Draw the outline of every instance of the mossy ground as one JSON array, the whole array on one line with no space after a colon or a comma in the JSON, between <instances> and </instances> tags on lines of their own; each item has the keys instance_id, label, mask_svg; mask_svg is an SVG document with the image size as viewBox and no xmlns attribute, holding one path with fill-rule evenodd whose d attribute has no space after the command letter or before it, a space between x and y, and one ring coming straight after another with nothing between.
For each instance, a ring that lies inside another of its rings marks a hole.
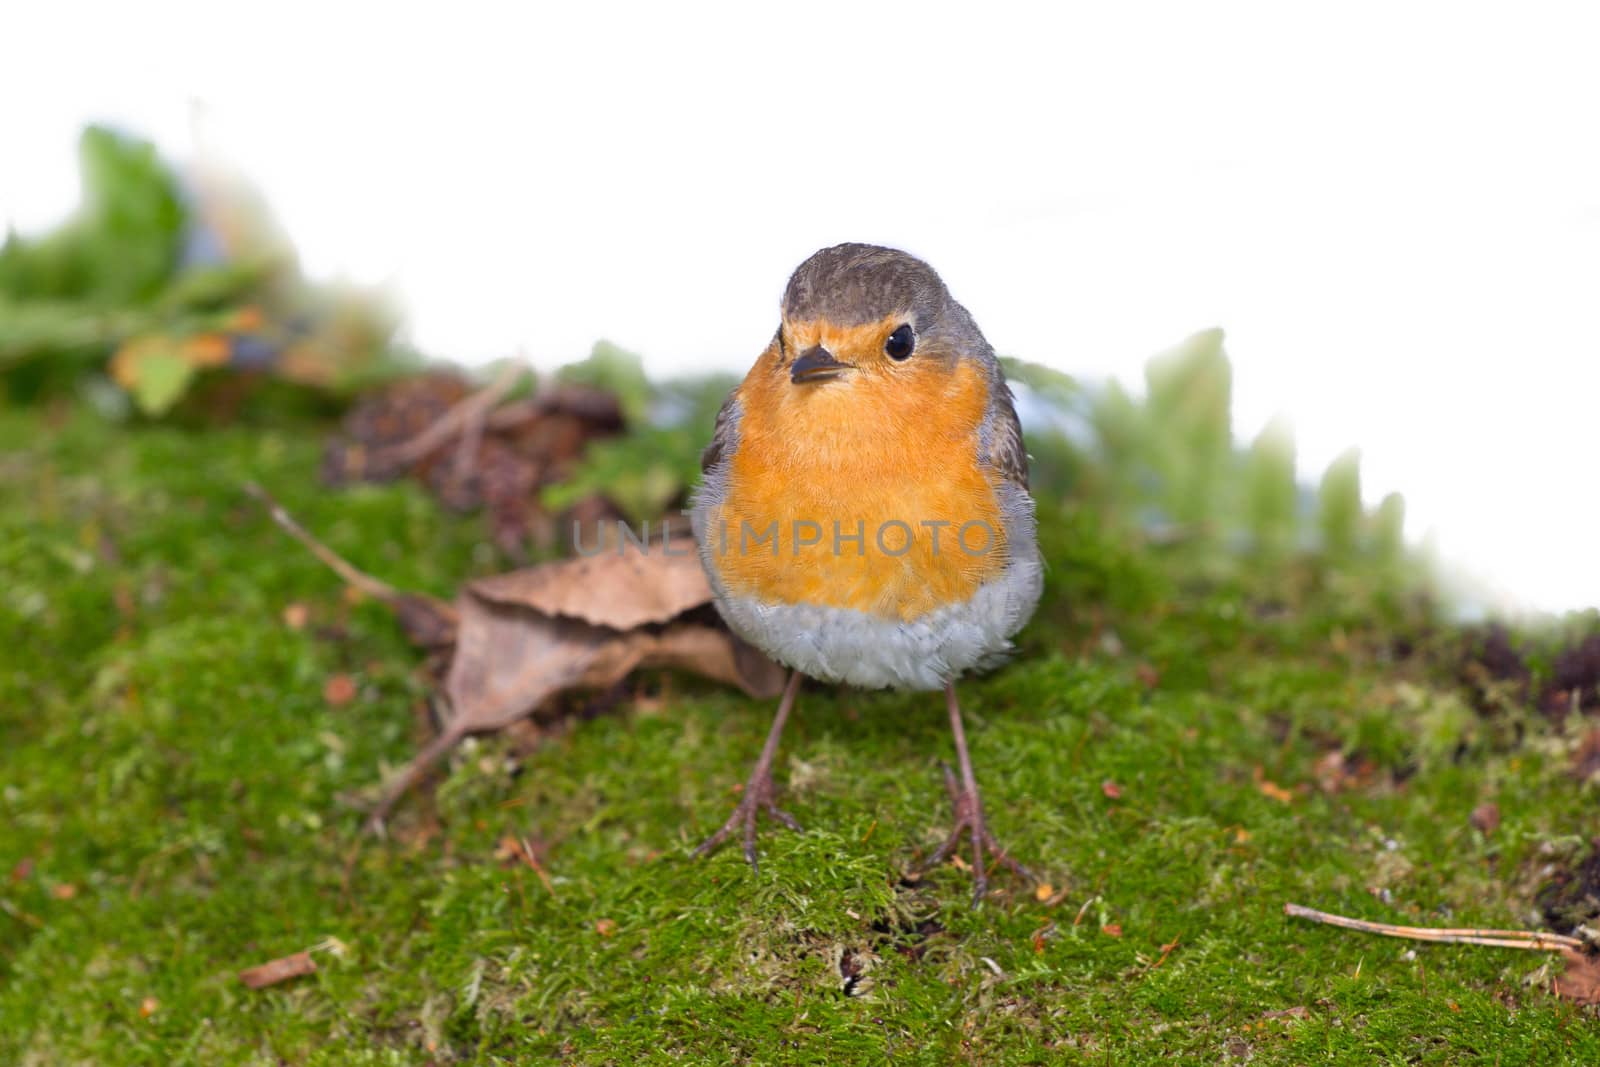
<instances>
[{"instance_id":1,"label":"mossy ground","mask_svg":"<svg viewBox=\"0 0 1600 1067\"><path fill-rule=\"evenodd\" d=\"M484 552L479 519L447 515L411 484L329 494L316 483L318 429L113 429L86 416L0 413L0 1063L496 1063L548 1057L577 1062L1079 1062L1600 1062L1600 1027L1529 980L1545 956L1482 948L1414 945L1285 920L1285 900L1368 918L1419 924L1529 926L1539 866L1591 833L1593 802L1566 773L1566 738L1530 714L1521 733L1475 715L1422 655L1393 654L1405 607L1340 586L1349 576L1280 568L1270 580L1125 538L1068 503L1041 504L1050 588L1015 664L960 689L993 830L1062 892L1051 906L1014 881L973 912L966 874L950 866L912 887L899 877L949 826L936 764L951 748L938 698L809 688L784 740L778 781L806 833L764 832L759 877L731 849L696 863L687 850L724 817L766 731L772 708L690 678L640 677L635 700L560 729L522 755L492 738L461 751L433 790L407 799L382 843L360 834L360 809L375 782L416 750L426 689L416 654L382 606L349 601L331 575L278 532L238 487L257 479L353 562L399 585L447 596L461 579L505 566ZM259 992L243 988L237 970L328 941L316 974ZM1365 770L1334 792L1317 785L1318 764L1336 750ZM495 852L506 834L533 842L551 881ZM355 700L330 705L323 684L339 672L358 680ZM1486 837L1468 819L1483 801L1497 803L1503 822ZM303 628L285 624L290 603L307 606Z\"/></svg>"}]
</instances>

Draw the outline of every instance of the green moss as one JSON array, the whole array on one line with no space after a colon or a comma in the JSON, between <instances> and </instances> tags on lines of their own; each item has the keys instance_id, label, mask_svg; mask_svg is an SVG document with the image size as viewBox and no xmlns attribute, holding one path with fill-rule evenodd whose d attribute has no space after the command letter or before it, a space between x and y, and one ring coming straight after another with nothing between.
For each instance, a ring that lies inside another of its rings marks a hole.
<instances>
[{"instance_id":1,"label":"green moss","mask_svg":"<svg viewBox=\"0 0 1600 1067\"><path fill-rule=\"evenodd\" d=\"M1060 892L1052 905L1005 877L988 907L969 910L967 876L952 867L903 881L950 824L936 761L951 754L942 710L934 696L807 689L785 740L778 776L804 834L765 829L758 876L730 849L695 863L687 850L722 820L763 739L772 709L688 678L640 678L655 699L556 729L529 754L491 738L462 748L434 793L406 800L383 843L359 835L361 806L382 774L414 752L426 690L416 656L382 607L349 601L323 568L279 534L237 486L260 480L344 555L396 584L440 594L502 564L481 552L479 520L447 516L409 484L331 494L316 485L316 435L303 429L115 430L88 418L0 417L0 1047L0 1063L408 1063L524 1060L742 1062L1221 1062L1600 1062L1600 1035L1580 1011L1523 982L1545 959L1493 949L1412 945L1286 921L1285 900L1384 921L1525 927L1545 853L1590 833L1593 800L1566 775L1563 737L1532 715L1520 743L1476 719L1426 657L1394 658L1394 637L1424 632L1372 575L1293 561L1259 575L1181 544L1155 548L1075 504L1041 507L1048 596L1015 664L961 688L993 830ZM237 970L316 945L317 974L267 990L247 991ZM507 834L534 844L551 881L495 852ZM357 679L357 699L332 707L321 690L335 672ZM1498 803L1503 825L1487 838L1467 818L1486 799ZM1351 769L1344 789L1323 791L1333 752ZM308 609L305 628L284 623L291 602Z\"/></svg>"}]
</instances>

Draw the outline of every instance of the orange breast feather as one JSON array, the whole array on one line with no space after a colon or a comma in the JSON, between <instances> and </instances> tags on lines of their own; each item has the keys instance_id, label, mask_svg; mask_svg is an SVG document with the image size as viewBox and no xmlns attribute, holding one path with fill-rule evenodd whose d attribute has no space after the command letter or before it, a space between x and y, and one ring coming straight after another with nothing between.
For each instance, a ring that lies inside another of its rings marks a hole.
<instances>
[{"instance_id":1,"label":"orange breast feather","mask_svg":"<svg viewBox=\"0 0 1600 1067\"><path fill-rule=\"evenodd\" d=\"M971 363L907 365L894 373L858 371L834 382L793 385L769 350L740 388L739 444L730 462L723 505L711 513L707 531L715 567L730 592L770 601L848 608L911 621L947 604L964 601L1002 570L1007 558L1005 531L996 493L996 475L979 461L978 431L988 404L987 376Z\"/></svg>"}]
</instances>

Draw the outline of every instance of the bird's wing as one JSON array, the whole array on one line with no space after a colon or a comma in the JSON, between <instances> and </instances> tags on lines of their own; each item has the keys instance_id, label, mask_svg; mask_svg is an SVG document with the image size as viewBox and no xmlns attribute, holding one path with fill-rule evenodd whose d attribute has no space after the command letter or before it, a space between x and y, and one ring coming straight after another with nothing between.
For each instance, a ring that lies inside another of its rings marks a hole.
<instances>
[{"instance_id":1,"label":"bird's wing","mask_svg":"<svg viewBox=\"0 0 1600 1067\"><path fill-rule=\"evenodd\" d=\"M702 473L708 472L727 458L727 453L733 448L739 419L739 410L736 389L732 390L722 405L717 415L712 440L702 453L701 460Z\"/></svg>"},{"instance_id":2,"label":"bird's wing","mask_svg":"<svg viewBox=\"0 0 1600 1067\"><path fill-rule=\"evenodd\" d=\"M993 405L988 417L988 459L1005 479L1023 488L1028 489L1028 458L1023 443L1021 427L1010 390L1003 378L998 378L992 391Z\"/></svg>"}]
</instances>

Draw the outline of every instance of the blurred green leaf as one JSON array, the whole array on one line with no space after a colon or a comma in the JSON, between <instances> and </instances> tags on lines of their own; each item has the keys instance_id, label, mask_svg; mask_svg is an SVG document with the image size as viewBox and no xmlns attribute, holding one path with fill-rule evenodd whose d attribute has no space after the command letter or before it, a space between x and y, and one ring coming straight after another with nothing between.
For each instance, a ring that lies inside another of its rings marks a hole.
<instances>
[{"instance_id":1,"label":"blurred green leaf","mask_svg":"<svg viewBox=\"0 0 1600 1067\"><path fill-rule=\"evenodd\" d=\"M1397 493L1390 493L1382 499L1372 519L1372 548L1379 562L1389 566L1401 562L1404 552L1404 534L1405 506L1403 497Z\"/></svg>"},{"instance_id":2,"label":"blurred green leaf","mask_svg":"<svg viewBox=\"0 0 1600 1067\"><path fill-rule=\"evenodd\" d=\"M1008 356L999 358L1005 376L1009 381L1021 383L1047 403L1068 409L1083 399L1083 389L1076 379L1065 373L1038 363Z\"/></svg>"},{"instance_id":3,"label":"blurred green leaf","mask_svg":"<svg viewBox=\"0 0 1600 1067\"><path fill-rule=\"evenodd\" d=\"M0 250L0 294L16 299L78 300L99 308L143 304L155 297L177 269L186 217L175 179L149 143L91 125L80 137L79 161L83 192L81 204L70 220L52 233L31 242L12 233Z\"/></svg>"},{"instance_id":4,"label":"blurred green leaf","mask_svg":"<svg viewBox=\"0 0 1600 1067\"><path fill-rule=\"evenodd\" d=\"M634 522L663 517L673 503L683 498L699 471L699 456L705 442L701 435L684 427L644 427L624 436L593 441L587 446L582 463L565 482L546 488L541 496L544 507L555 512L563 511L589 496L600 495L612 501Z\"/></svg>"},{"instance_id":5,"label":"blurred green leaf","mask_svg":"<svg viewBox=\"0 0 1600 1067\"><path fill-rule=\"evenodd\" d=\"M177 350L144 352L137 365L135 382L131 391L140 410L147 415L159 415L165 413L181 396L196 372L196 367Z\"/></svg>"},{"instance_id":6,"label":"blurred green leaf","mask_svg":"<svg viewBox=\"0 0 1600 1067\"><path fill-rule=\"evenodd\" d=\"M617 396L629 423L639 423L648 416L652 395L652 389L643 369L640 357L608 341L596 342L588 359L560 368L556 373L557 382L587 386L612 392Z\"/></svg>"},{"instance_id":7,"label":"blurred green leaf","mask_svg":"<svg viewBox=\"0 0 1600 1067\"><path fill-rule=\"evenodd\" d=\"M1285 419L1273 419L1261 432L1252 444L1246 458L1244 478L1244 519L1252 538L1258 549L1280 555L1295 545L1298 521L1299 488L1296 478L1296 448L1292 429Z\"/></svg>"},{"instance_id":8,"label":"blurred green leaf","mask_svg":"<svg viewBox=\"0 0 1600 1067\"><path fill-rule=\"evenodd\" d=\"M1354 553L1359 543L1363 516L1361 497L1359 449L1350 449L1334 460L1324 475L1318 491L1318 521L1324 552L1334 557L1348 557Z\"/></svg>"},{"instance_id":9,"label":"blurred green leaf","mask_svg":"<svg viewBox=\"0 0 1600 1067\"><path fill-rule=\"evenodd\" d=\"M1147 439L1155 446L1151 454L1162 483L1162 500L1172 519L1185 524L1205 524L1225 512L1228 504L1223 492L1233 455L1231 424L1231 366L1223 350L1223 331L1212 330L1197 334L1170 351L1152 359L1146 367L1148 417L1154 433Z\"/></svg>"}]
</instances>

